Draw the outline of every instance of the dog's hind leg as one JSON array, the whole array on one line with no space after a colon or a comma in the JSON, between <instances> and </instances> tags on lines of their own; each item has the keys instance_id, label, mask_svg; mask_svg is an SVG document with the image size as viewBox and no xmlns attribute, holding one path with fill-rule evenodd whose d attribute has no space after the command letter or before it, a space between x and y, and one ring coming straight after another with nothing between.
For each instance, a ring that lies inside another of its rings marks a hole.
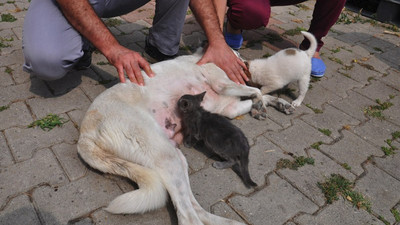
<instances>
[{"instance_id":1,"label":"dog's hind leg","mask_svg":"<svg viewBox=\"0 0 400 225\"><path fill-rule=\"evenodd\" d=\"M190 184L189 177L188 173L185 173L185 181L189 186L190 196L190 200L193 207L201 221L206 225L243 225L245 224L236 221L218 216L208 212L204 209L201 206L197 201L194 196L190 188ZM181 166L182 165L184 167L185 171L188 171L188 164L186 159L182 152L178 149L177 149L179 153Z\"/></svg>"},{"instance_id":2,"label":"dog's hind leg","mask_svg":"<svg viewBox=\"0 0 400 225\"><path fill-rule=\"evenodd\" d=\"M165 206L168 196L160 177L154 170L136 164L122 159L98 147L93 141L88 138L81 138L78 143L78 151L81 157L92 167L106 173L114 174L126 177L138 183L139 189L121 195L114 199L105 210L115 214L128 213L142 213Z\"/></svg>"}]
</instances>

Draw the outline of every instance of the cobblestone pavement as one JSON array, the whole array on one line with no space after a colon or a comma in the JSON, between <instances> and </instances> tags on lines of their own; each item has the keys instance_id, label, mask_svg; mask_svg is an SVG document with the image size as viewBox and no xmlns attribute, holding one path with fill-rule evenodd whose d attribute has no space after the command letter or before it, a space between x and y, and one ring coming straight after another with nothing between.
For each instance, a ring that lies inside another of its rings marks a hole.
<instances>
[{"instance_id":1,"label":"cobblestone pavement","mask_svg":"<svg viewBox=\"0 0 400 225\"><path fill-rule=\"evenodd\" d=\"M400 38L396 33L396 27L374 21L346 10L339 21L324 40L326 44L321 52L328 69L324 78L312 82L304 102L292 115L285 115L270 107L266 121L258 121L247 115L232 121L242 128L251 143L250 158L250 173L259 186L255 189L246 189L236 175L230 170L216 170L210 164L214 161L193 149L183 149L190 166L190 178L194 194L202 206L213 213L255 225L366 224L399 224L400 198L400 121L399 111L400 107ZM0 87L0 224L77 224L81 225L98 224L116 224L161 225L178 224L172 204L153 212L140 215L112 215L104 211L103 207L120 194L134 189L135 185L123 178L102 174L87 167L78 157L76 147L79 125L85 111L96 96L109 87L118 82L116 71L100 53L95 53L91 69L74 72L58 82L43 82L22 71L22 26L29 2L20 0L12 1L0 0ZM266 57L281 48L297 45L303 39L298 31L309 26L314 0L300 5L273 8L271 22L267 28L244 32L245 42L240 54L247 59ZM121 17L105 20L111 30L126 47L143 53L145 36L151 23L154 12L154 1L135 12ZM181 54L188 54L199 46L205 37L192 15L188 13L181 44ZM28 128L29 124L49 114L55 114L67 120L63 126L47 131L37 128ZM330 187L326 194L333 194L333 181L338 181L343 188L336 199L326 198L322 190ZM296 91L297 85L290 85L280 96L289 99Z\"/></svg>"}]
</instances>

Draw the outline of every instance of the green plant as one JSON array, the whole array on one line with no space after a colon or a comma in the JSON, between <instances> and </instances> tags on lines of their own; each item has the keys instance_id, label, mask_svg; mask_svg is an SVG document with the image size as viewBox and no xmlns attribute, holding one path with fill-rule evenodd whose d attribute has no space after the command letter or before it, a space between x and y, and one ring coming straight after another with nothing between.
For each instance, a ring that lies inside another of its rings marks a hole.
<instances>
[{"instance_id":1,"label":"green plant","mask_svg":"<svg viewBox=\"0 0 400 225\"><path fill-rule=\"evenodd\" d=\"M122 24L122 21L118 19L112 18L110 19L108 19L104 21L105 25L109 27L114 27Z\"/></svg>"},{"instance_id":2,"label":"green plant","mask_svg":"<svg viewBox=\"0 0 400 225\"><path fill-rule=\"evenodd\" d=\"M7 66L5 70L5 72L11 75L12 75L12 72L15 71L11 68Z\"/></svg>"},{"instance_id":3,"label":"green plant","mask_svg":"<svg viewBox=\"0 0 400 225\"><path fill-rule=\"evenodd\" d=\"M323 113L324 112L320 109L312 107L310 104L306 104L306 108L307 107L314 111L314 113L319 114Z\"/></svg>"},{"instance_id":4,"label":"green plant","mask_svg":"<svg viewBox=\"0 0 400 225\"><path fill-rule=\"evenodd\" d=\"M5 106L0 106L0 112L1 112L9 108L9 106L7 105Z\"/></svg>"},{"instance_id":5,"label":"green plant","mask_svg":"<svg viewBox=\"0 0 400 225\"><path fill-rule=\"evenodd\" d=\"M390 210L394 217L396 222L400 222L400 214L398 210L396 209L392 209Z\"/></svg>"},{"instance_id":6,"label":"green plant","mask_svg":"<svg viewBox=\"0 0 400 225\"><path fill-rule=\"evenodd\" d=\"M328 129L318 129L319 131L327 136L330 136L332 132Z\"/></svg>"},{"instance_id":7,"label":"green plant","mask_svg":"<svg viewBox=\"0 0 400 225\"><path fill-rule=\"evenodd\" d=\"M52 114L48 114L47 116L39 120L37 120L33 122L29 125L27 126L30 128L38 126L43 130L49 131L56 127L56 126L60 126L67 122L68 122L68 120L60 117L58 115Z\"/></svg>"},{"instance_id":8,"label":"green plant","mask_svg":"<svg viewBox=\"0 0 400 225\"><path fill-rule=\"evenodd\" d=\"M1 22L13 22L17 20L14 16L9 13L7 14L2 14L1 17Z\"/></svg>"},{"instance_id":9,"label":"green plant","mask_svg":"<svg viewBox=\"0 0 400 225\"><path fill-rule=\"evenodd\" d=\"M354 186L354 183L348 180L339 174L333 174L322 183L318 182L317 184L324 194L326 198L328 204L334 203L332 201L338 200L340 196L349 201L358 208L362 208L370 212L371 210L371 205L370 201L366 199L362 194L353 190Z\"/></svg>"},{"instance_id":10,"label":"green plant","mask_svg":"<svg viewBox=\"0 0 400 225\"><path fill-rule=\"evenodd\" d=\"M301 33L301 31L306 31L308 30L302 27L297 27L293 29L290 29L288 30L283 33L284 35L293 36L297 35Z\"/></svg>"},{"instance_id":11,"label":"green plant","mask_svg":"<svg viewBox=\"0 0 400 225\"><path fill-rule=\"evenodd\" d=\"M381 119L382 119L386 118L383 116L383 111L387 109L393 105L393 103L386 101L388 102L382 102L378 99L376 99L376 103L379 105L369 106L364 109L364 114L365 114L369 116Z\"/></svg>"},{"instance_id":12,"label":"green plant","mask_svg":"<svg viewBox=\"0 0 400 225\"><path fill-rule=\"evenodd\" d=\"M343 163L342 166L344 168L347 170L351 170L351 165L350 167L347 163Z\"/></svg>"},{"instance_id":13,"label":"green plant","mask_svg":"<svg viewBox=\"0 0 400 225\"><path fill-rule=\"evenodd\" d=\"M320 150L320 144L321 146L323 142L321 141L317 142L316 142L311 145L311 148L318 150Z\"/></svg>"},{"instance_id":14,"label":"green plant","mask_svg":"<svg viewBox=\"0 0 400 225\"><path fill-rule=\"evenodd\" d=\"M312 165L314 165L314 159L309 157L303 157L305 156L296 157L295 155L294 160L290 161L289 159L280 159L277 163L276 165L277 169L288 168L293 170L297 170L298 168L303 166L307 164Z\"/></svg>"}]
</instances>

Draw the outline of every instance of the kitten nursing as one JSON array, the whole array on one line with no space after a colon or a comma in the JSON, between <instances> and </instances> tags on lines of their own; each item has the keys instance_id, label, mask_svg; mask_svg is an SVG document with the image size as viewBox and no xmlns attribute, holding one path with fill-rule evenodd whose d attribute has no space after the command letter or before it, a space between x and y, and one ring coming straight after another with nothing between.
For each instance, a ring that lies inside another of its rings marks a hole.
<instances>
[{"instance_id":1,"label":"kitten nursing","mask_svg":"<svg viewBox=\"0 0 400 225\"><path fill-rule=\"evenodd\" d=\"M247 188L258 186L250 177L248 169L248 165L249 161L248 157L249 153L249 148L248 140L240 129L232 124L228 119L220 115L208 112L200 106L206 92L196 95L185 95L180 98L178 102L178 109L182 116L183 139L185 147L192 147L198 142L202 141L207 148L211 150L225 161L217 161L213 163L213 166L218 169L222 169L232 167L238 174Z\"/></svg>"}]
</instances>

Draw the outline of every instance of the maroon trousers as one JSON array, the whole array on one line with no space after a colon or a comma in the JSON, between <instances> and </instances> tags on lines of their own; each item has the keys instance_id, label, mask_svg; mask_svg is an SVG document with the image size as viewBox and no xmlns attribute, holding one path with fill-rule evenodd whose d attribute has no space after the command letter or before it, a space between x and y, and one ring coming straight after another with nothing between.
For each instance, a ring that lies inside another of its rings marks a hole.
<instances>
[{"instance_id":1,"label":"maroon trousers","mask_svg":"<svg viewBox=\"0 0 400 225\"><path fill-rule=\"evenodd\" d=\"M227 17L232 27L243 30L255 29L264 26L268 24L271 11L271 6L279 6L292 5L307 1L305 0L228 0L228 8ZM322 38L326 36L330 29L336 22L345 4L346 0L316 0L316 2L310 27L308 31L314 35L318 42L318 46L317 51L319 51L323 44ZM305 39L301 45L302 48L308 48L309 42Z\"/></svg>"}]
</instances>

